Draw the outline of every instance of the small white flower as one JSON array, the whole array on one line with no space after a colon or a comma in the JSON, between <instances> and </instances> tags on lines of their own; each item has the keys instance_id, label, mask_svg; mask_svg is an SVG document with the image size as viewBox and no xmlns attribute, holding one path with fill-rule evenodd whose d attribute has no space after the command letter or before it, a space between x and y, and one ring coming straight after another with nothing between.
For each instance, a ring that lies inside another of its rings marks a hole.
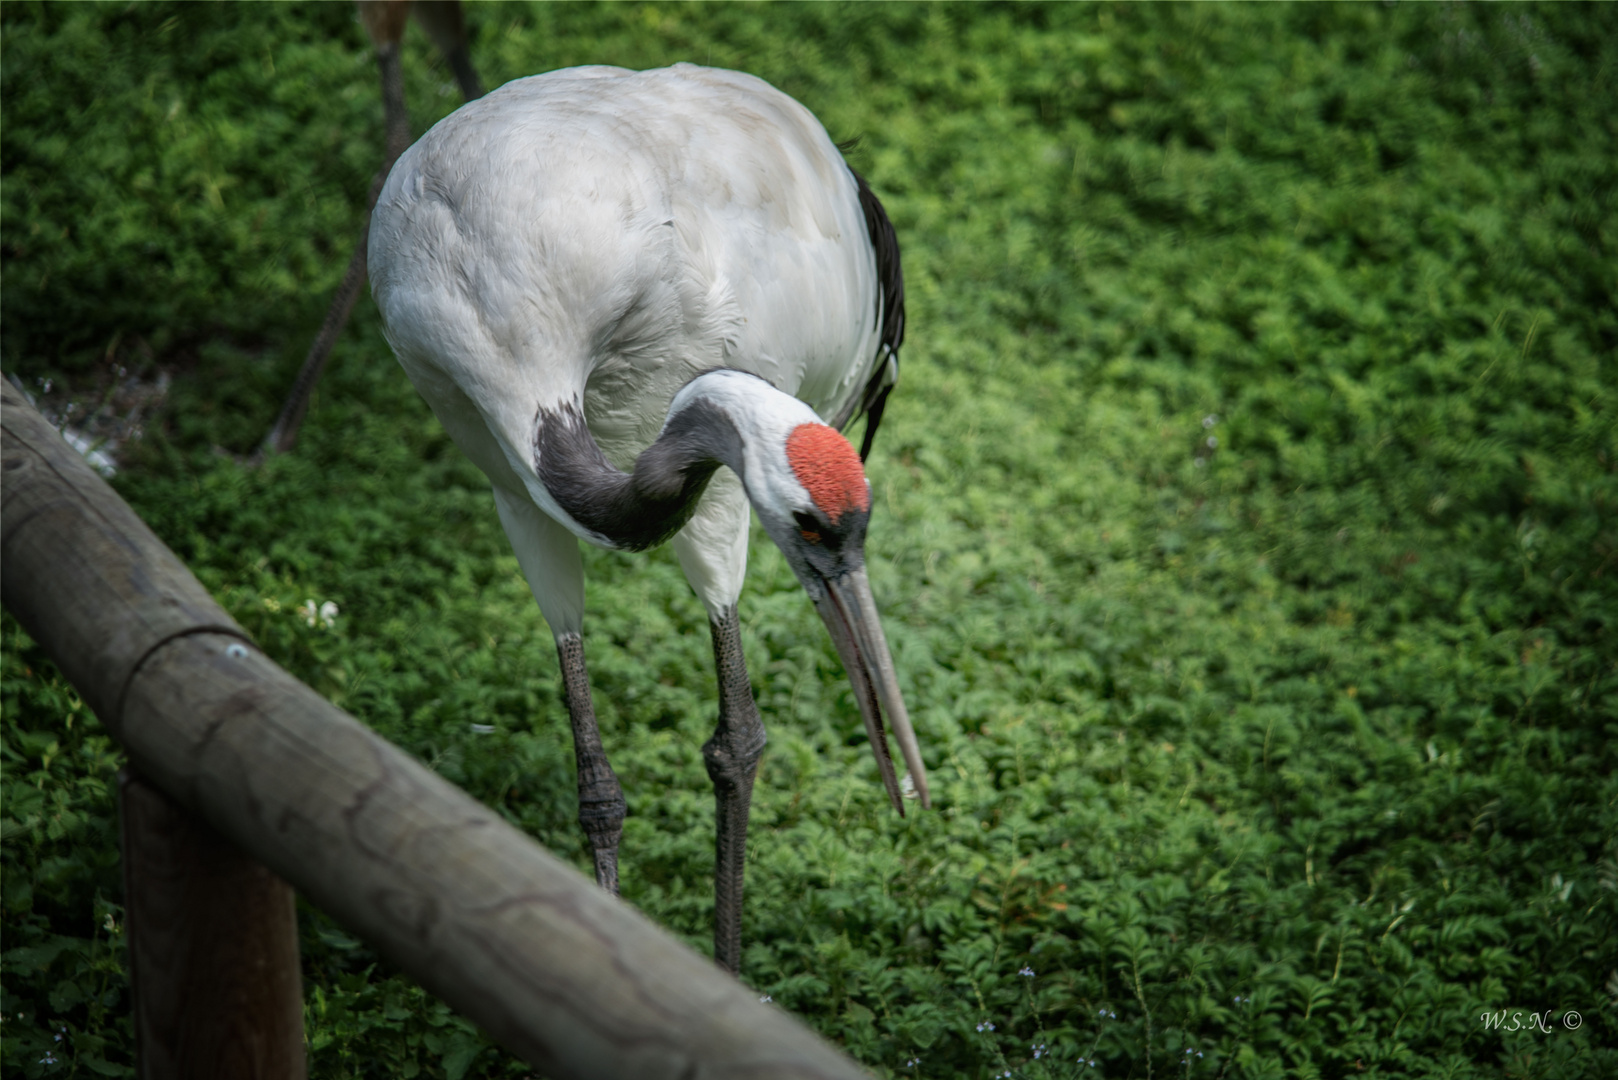
<instances>
[{"instance_id":1,"label":"small white flower","mask_svg":"<svg viewBox=\"0 0 1618 1080\"><path fill-rule=\"evenodd\" d=\"M1035 971L1029 966L1025 966L1018 971L1019 975L1027 978L1031 978L1035 977Z\"/></svg>"},{"instance_id":2,"label":"small white flower","mask_svg":"<svg viewBox=\"0 0 1618 1080\"><path fill-rule=\"evenodd\" d=\"M1206 429L1211 428L1217 424L1218 418L1216 414L1211 414L1204 417L1202 421L1202 426Z\"/></svg>"},{"instance_id":3,"label":"small white flower","mask_svg":"<svg viewBox=\"0 0 1618 1080\"><path fill-rule=\"evenodd\" d=\"M977 1026L977 1031L982 1032L995 1030L995 1025L989 1021L979 1022Z\"/></svg>"},{"instance_id":4,"label":"small white flower","mask_svg":"<svg viewBox=\"0 0 1618 1080\"><path fill-rule=\"evenodd\" d=\"M339 613L339 606L334 602L329 600L318 604L314 598L308 598L297 610L297 614L304 619L308 626L313 627L320 625L330 629L334 627L336 617Z\"/></svg>"},{"instance_id":5,"label":"small white flower","mask_svg":"<svg viewBox=\"0 0 1618 1080\"><path fill-rule=\"evenodd\" d=\"M1210 448L1217 448L1218 444L1218 438L1215 436L1209 436L1206 440L1206 445Z\"/></svg>"},{"instance_id":6,"label":"small white flower","mask_svg":"<svg viewBox=\"0 0 1618 1080\"><path fill-rule=\"evenodd\" d=\"M760 1003L769 1003L773 1002L773 997L768 994L760 996ZM479 725L474 725L475 729Z\"/></svg>"}]
</instances>

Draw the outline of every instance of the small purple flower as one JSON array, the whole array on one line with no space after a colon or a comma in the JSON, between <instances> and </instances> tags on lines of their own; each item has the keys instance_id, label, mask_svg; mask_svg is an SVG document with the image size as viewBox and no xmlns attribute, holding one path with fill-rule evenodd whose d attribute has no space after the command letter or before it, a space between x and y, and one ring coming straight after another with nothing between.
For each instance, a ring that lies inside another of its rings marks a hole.
<instances>
[{"instance_id":1,"label":"small purple flower","mask_svg":"<svg viewBox=\"0 0 1618 1080\"><path fill-rule=\"evenodd\" d=\"M1030 978L1035 977L1035 971L1029 966L1025 966L1018 971L1018 974L1023 977Z\"/></svg>"},{"instance_id":2,"label":"small purple flower","mask_svg":"<svg viewBox=\"0 0 1618 1080\"><path fill-rule=\"evenodd\" d=\"M979 1022L976 1029L978 1032L991 1031L995 1031L995 1025L990 1021Z\"/></svg>"}]
</instances>

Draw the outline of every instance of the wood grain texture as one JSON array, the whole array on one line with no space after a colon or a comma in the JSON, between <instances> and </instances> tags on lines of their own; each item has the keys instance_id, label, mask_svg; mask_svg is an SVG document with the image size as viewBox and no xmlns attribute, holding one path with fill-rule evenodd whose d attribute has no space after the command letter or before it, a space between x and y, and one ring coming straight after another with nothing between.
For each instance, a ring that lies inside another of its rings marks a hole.
<instances>
[{"instance_id":1,"label":"wood grain texture","mask_svg":"<svg viewBox=\"0 0 1618 1080\"><path fill-rule=\"evenodd\" d=\"M303 1080L307 1076L295 897L290 886L126 767L118 776L118 786L129 956L139 1075L143 1080L211 1080L220 1076L246 1080Z\"/></svg>"},{"instance_id":2,"label":"wood grain texture","mask_svg":"<svg viewBox=\"0 0 1618 1080\"><path fill-rule=\"evenodd\" d=\"M854 1062L559 860L486 808L296 680L251 646L178 561L9 386L2 424L4 601L83 692L144 777L279 875L515 1053L555 1078L851 1078L865 1075Z\"/></svg>"},{"instance_id":3,"label":"wood grain texture","mask_svg":"<svg viewBox=\"0 0 1618 1080\"><path fill-rule=\"evenodd\" d=\"M176 635L207 629L248 639L246 634L138 517L9 382L0 382L0 590L8 607L105 722L115 722L119 697L136 667L148 653Z\"/></svg>"}]
</instances>

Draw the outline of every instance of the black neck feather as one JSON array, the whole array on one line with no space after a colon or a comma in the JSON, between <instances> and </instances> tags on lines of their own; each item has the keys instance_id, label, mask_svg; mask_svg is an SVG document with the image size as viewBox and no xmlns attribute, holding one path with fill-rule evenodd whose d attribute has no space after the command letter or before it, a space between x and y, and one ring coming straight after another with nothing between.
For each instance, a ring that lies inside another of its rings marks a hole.
<instances>
[{"instance_id":1,"label":"black neck feather","mask_svg":"<svg viewBox=\"0 0 1618 1080\"><path fill-rule=\"evenodd\" d=\"M734 423L721 407L699 399L670 419L659 439L638 456L633 473L624 473L609 462L590 433L580 409L570 402L555 411L541 408L535 420L534 459L536 474L564 511L613 547L639 552L666 542L687 523L715 470L722 464L740 464L741 440Z\"/></svg>"}]
</instances>

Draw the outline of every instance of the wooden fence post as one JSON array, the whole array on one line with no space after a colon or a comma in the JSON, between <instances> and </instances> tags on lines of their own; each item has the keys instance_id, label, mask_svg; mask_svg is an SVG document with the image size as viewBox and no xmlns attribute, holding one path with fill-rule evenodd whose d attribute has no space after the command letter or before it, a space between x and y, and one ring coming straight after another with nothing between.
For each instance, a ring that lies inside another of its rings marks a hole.
<instances>
[{"instance_id":1,"label":"wooden fence post","mask_svg":"<svg viewBox=\"0 0 1618 1080\"><path fill-rule=\"evenodd\" d=\"M300 683L262 654L161 541L8 382L0 384L0 586L6 606L85 698L141 775L240 849L274 871L399 968L553 1080L856 1080L867 1075L852 1060L548 852L501 817Z\"/></svg>"},{"instance_id":2,"label":"wooden fence post","mask_svg":"<svg viewBox=\"0 0 1618 1080\"><path fill-rule=\"evenodd\" d=\"M209 1080L220 1076L245 1080L303 1080L306 1076L298 938L294 893L286 883L127 767L117 775L128 945L140 1080Z\"/></svg>"}]
</instances>

